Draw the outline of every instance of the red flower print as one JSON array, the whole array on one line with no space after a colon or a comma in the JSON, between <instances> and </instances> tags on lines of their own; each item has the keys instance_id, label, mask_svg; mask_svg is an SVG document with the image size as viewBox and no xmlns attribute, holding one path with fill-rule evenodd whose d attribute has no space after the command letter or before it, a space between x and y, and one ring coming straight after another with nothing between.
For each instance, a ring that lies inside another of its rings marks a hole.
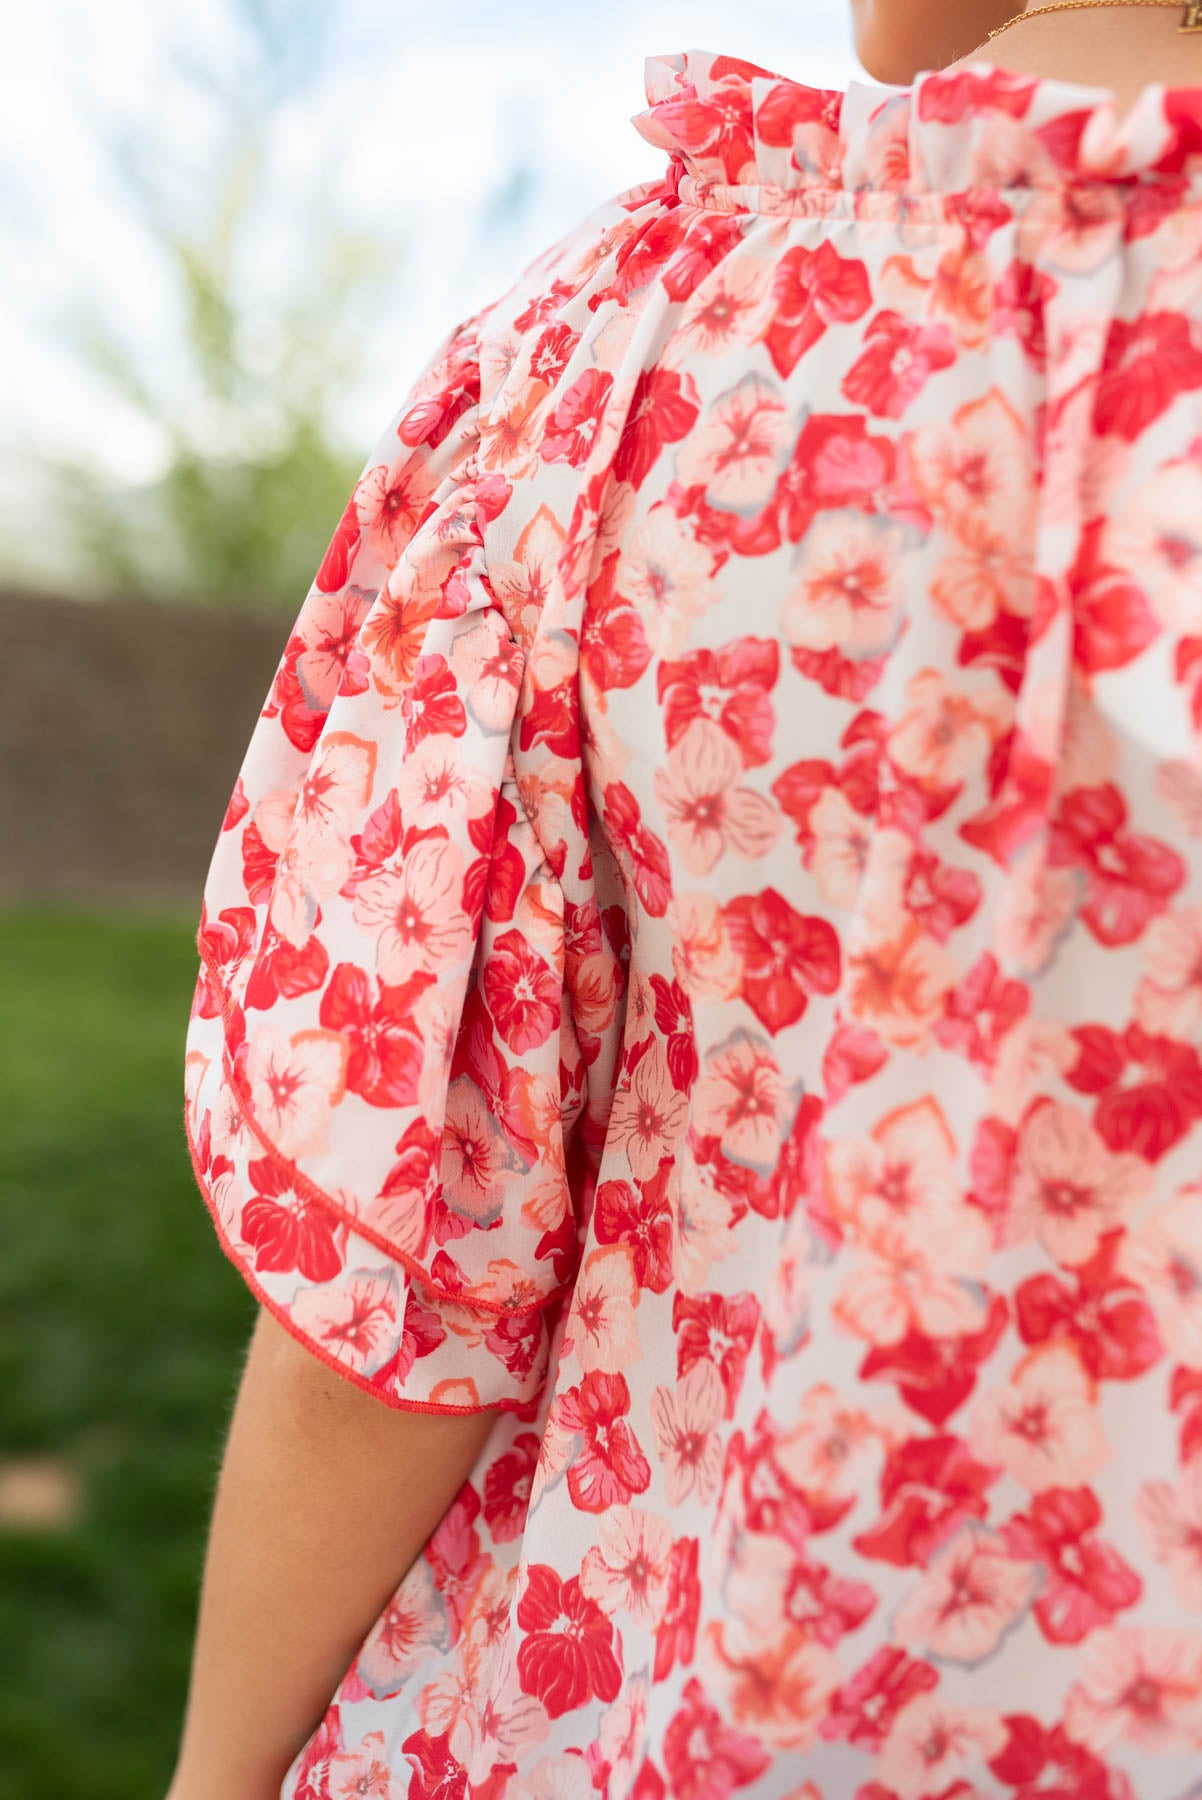
<instances>
[{"instance_id":1,"label":"red flower print","mask_svg":"<svg viewBox=\"0 0 1202 1800\"><path fill-rule=\"evenodd\" d=\"M995 111L1019 120L1025 116L1037 91L1037 82L1031 78L996 69L981 72L973 68L963 68L949 74L941 74L924 83L918 101L920 119L951 125L959 122L978 109L984 112Z\"/></svg>"},{"instance_id":2,"label":"red flower print","mask_svg":"<svg viewBox=\"0 0 1202 1800\"><path fill-rule=\"evenodd\" d=\"M1029 1513L1016 1515L1000 1532L1007 1549L1017 1560L1044 1563L1048 1580L1032 1607L1045 1635L1052 1643L1078 1643L1099 1626L1109 1624L1120 1611L1135 1604L1144 1590L1141 1579L1112 1547L1093 1535L1103 1516L1096 1496L1087 1488L1054 1488L1034 1496Z\"/></svg>"},{"instance_id":3,"label":"red flower print","mask_svg":"<svg viewBox=\"0 0 1202 1800\"><path fill-rule=\"evenodd\" d=\"M1052 866L1082 868L1088 880L1088 896L1079 914L1103 946L1130 944L1142 935L1151 919L1163 911L1186 878L1185 863L1175 850L1154 838L1126 830L1127 806L1121 792L1111 783L1095 788L1078 788L1064 798L1054 823L1050 853Z\"/></svg>"},{"instance_id":4,"label":"red flower print","mask_svg":"<svg viewBox=\"0 0 1202 1800\"><path fill-rule=\"evenodd\" d=\"M1070 1342L1093 1380L1133 1380L1151 1368L1163 1353L1154 1313L1142 1291L1116 1270L1125 1234L1117 1230L1104 1236L1094 1257L1073 1272L1073 1286L1051 1272L1035 1276L1020 1284L1015 1295L1017 1326L1024 1342L1033 1346L1063 1338Z\"/></svg>"},{"instance_id":5,"label":"red flower print","mask_svg":"<svg viewBox=\"0 0 1202 1800\"><path fill-rule=\"evenodd\" d=\"M661 661L656 670L657 696L663 704L668 747L675 745L696 719L706 717L718 724L737 745L745 769L761 765L770 759L774 718L770 696L779 678L780 650L778 642L743 637L716 650L701 649L674 661Z\"/></svg>"},{"instance_id":6,"label":"red flower print","mask_svg":"<svg viewBox=\"0 0 1202 1800\"><path fill-rule=\"evenodd\" d=\"M699 1681L692 1677L684 1688L681 1706L664 1731L663 1756L672 1800L726 1800L735 1789L751 1784L770 1766L771 1757L758 1739L727 1724L706 1697Z\"/></svg>"},{"instance_id":7,"label":"red flower print","mask_svg":"<svg viewBox=\"0 0 1202 1800\"><path fill-rule=\"evenodd\" d=\"M470 917L479 918L481 911L494 923L512 920L526 877L525 859L512 837L520 816L513 802L501 794L492 817L484 816L468 821L468 831L473 845L481 854L467 869L464 885L464 906Z\"/></svg>"},{"instance_id":8,"label":"red flower print","mask_svg":"<svg viewBox=\"0 0 1202 1800\"><path fill-rule=\"evenodd\" d=\"M895 1381L905 1404L935 1425L942 1426L973 1392L980 1368L989 1360L1006 1330L1009 1312L1004 1298L994 1294L986 1323L978 1332L938 1338L927 1336L912 1327L897 1344L872 1348L858 1371L863 1379L882 1377Z\"/></svg>"},{"instance_id":9,"label":"red flower print","mask_svg":"<svg viewBox=\"0 0 1202 1800\"><path fill-rule=\"evenodd\" d=\"M1077 1060L1064 1072L1067 1083L1082 1093L1100 1095L1094 1116L1094 1126L1108 1147L1115 1152L1133 1151L1154 1164L1183 1139L1202 1115L1202 1063L1195 1048L1164 1037L1152 1036L1133 1024L1122 1034L1100 1025L1081 1025L1070 1032L1078 1047Z\"/></svg>"},{"instance_id":10,"label":"red flower print","mask_svg":"<svg viewBox=\"0 0 1202 1800\"><path fill-rule=\"evenodd\" d=\"M867 269L862 261L842 258L831 243L823 241L815 251L800 244L791 248L779 259L773 281L771 322L762 337L778 375L788 377L804 354L820 339L831 325L859 320L870 308L871 294Z\"/></svg>"},{"instance_id":11,"label":"red flower print","mask_svg":"<svg viewBox=\"0 0 1202 1800\"><path fill-rule=\"evenodd\" d=\"M489 1465L484 1479L483 1502L484 1517L495 1542L510 1542L520 1537L524 1526L535 1468L538 1459L540 1440L533 1432L522 1432L515 1437L510 1448Z\"/></svg>"},{"instance_id":12,"label":"red flower print","mask_svg":"<svg viewBox=\"0 0 1202 1800\"><path fill-rule=\"evenodd\" d=\"M630 482L635 489L641 486L666 444L678 442L686 436L699 417L700 407L692 376L665 368L642 371L638 377L621 437L613 458L613 472L616 479Z\"/></svg>"},{"instance_id":13,"label":"red flower print","mask_svg":"<svg viewBox=\"0 0 1202 1800\"><path fill-rule=\"evenodd\" d=\"M945 325L915 323L888 309L875 316L864 333L867 348L843 380L842 391L847 399L879 417L900 418L912 405L932 375L951 366L956 361L955 343Z\"/></svg>"},{"instance_id":14,"label":"red flower print","mask_svg":"<svg viewBox=\"0 0 1202 1800\"><path fill-rule=\"evenodd\" d=\"M324 991L318 1016L323 1027L341 1032L350 1044L346 1081L348 1090L358 1094L372 1105L387 1107L409 1104L416 1100L425 1051L411 1011L420 993L429 985L429 978L419 976L397 988L384 987L352 964L342 963L335 968Z\"/></svg>"},{"instance_id":15,"label":"red flower print","mask_svg":"<svg viewBox=\"0 0 1202 1800\"><path fill-rule=\"evenodd\" d=\"M1120 436L1133 443L1184 393L1202 388L1202 350L1195 344L1189 318L1178 312L1148 313L1129 321L1117 316L1111 321L1105 358L1094 405L1094 426L1100 433Z\"/></svg>"},{"instance_id":16,"label":"red flower print","mask_svg":"<svg viewBox=\"0 0 1202 1800\"><path fill-rule=\"evenodd\" d=\"M567 1390L558 1400L558 1421L565 1431L579 1433L584 1441L568 1467L567 1482L575 1505L584 1512L599 1513L616 1504L627 1504L635 1494L645 1492L650 1482L651 1468L626 1418L630 1405L630 1394L624 1376L591 1369L578 1386Z\"/></svg>"},{"instance_id":17,"label":"red flower print","mask_svg":"<svg viewBox=\"0 0 1202 1800\"><path fill-rule=\"evenodd\" d=\"M447 1735L430 1736L426 1731L418 1731L403 1740L400 1748L413 1766L413 1774L408 1787L408 1800L466 1800L468 1776L466 1770L452 1754Z\"/></svg>"},{"instance_id":18,"label":"red flower print","mask_svg":"<svg viewBox=\"0 0 1202 1800\"><path fill-rule=\"evenodd\" d=\"M614 1627L600 1607L582 1593L578 1576L564 1582L549 1565L533 1563L525 1569L523 1590L515 1614L524 1636L517 1650L517 1667L523 1690L541 1700L551 1718L558 1718L593 1699L613 1702L621 1686L620 1640L615 1641Z\"/></svg>"},{"instance_id":19,"label":"red flower print","mask_svg":"<svg viewBox=\"0 0 1202 1800\"><path fill-rule=\"evenodd\" d=\"M490 1012L503 1039L519 1055L544 1043L559 1024L561 985L544 959L535 952L521 931L510 931L499 935L483 968L483 985Z\"/></svg>"},{"instance_id":20,"label":"red flower print","mask_svg":"<svg viewBox=\"0 0 1202 1800\"><path fill-rule=\"evenodd\" d=\"M896 1647L882 1646L833 1697L828 1714L820 1729L823 1738L845 1741L863 1750L878 1751L898 1714L910 1700L937 1687L938 1676L929 1663L913 1658Z\"/></svg>"},{"instance_id":21,"label":"red flower print","mask_svg":"<svg viewBox=\"0 0 1202 1800\"><path fill-rule=\"evenodd\" d=\"M789 1578L784 1600L784 1615L805 1633L807 1638L832 1647L845 1635L859 1628L877 1606L877 1594L868 1584L838 1577L829 1569L803 1557L798 1559Z\"/></svg>"},{"instance_id":22,"label":"red flower print","mask_svg":"<svg viewBox=\"0 0 1202 1800\"><path fill-rule=\"evenodd\" d=\"M683 1376L694 1363L704 1359L714 1364L721 1378L725 1395L724 1416L731 1419L759 1320L760 1308L755 1296L749 1293L730 1295L711 1293L689 1296L677 1290L673 1299L672 1323L677 1335L677 1377Z\"/></svg>"},{"instance_id":23,"label":"red flower print","mask_svg":"<svg viewBox=\"0 0 1202 1800\"><path fill-rule=\"evenodd\" d=\"M799 914L774 888L766 888L757 895L738 896L724 908L724 918L730 942L743 961L742 995L765 1028L773 1034L797 1022L804 1014L811 994L833 994L840 985L840 949L838 937L826 919Z\"/></svg>"},{"instance_id":24,"label":"red flower print","mask_svg":"<svg viewBox=\"0 0 1202 1800\"><path fill-rule=\"evenodd\" d=\"M622 782L607 786L604 797L604 819L615 849L627 857L635 887L647 911L655 917L662 917L666 911L671 892L670 862L665 846L642 822L640 810L634 796Z\"/></svg>"},{"instance_id":25,"label":"red flower print","mask_svg":"<svg viewBox=\"0 0 1202 1800\"><path fill-rule=\"evenodd\" d=\"M596 438L613 384L612 374L596 369L588 369L564 390L553 411L540 447L540 455L545 462L565 462L577 468L585 461Z\"/></svg>"},{"instance_id":26,"label":"red flower print","mask_svg":"<svg viewBox=\"0 0 1202 1800\"><path fill-rule=\"evenodd\" d=\"M247 1172L256 1192L243 1208L241 1222L242 1235L255 1249L255 1267L259 1270L297 1270L311 1282L328 1282L336 1276L344 1265L338 1239L342 1228L334 1215L321 1205L296 1193L284 1168L267 1158L249 1163Z\"/></svg>"},{"instance_id":27,"label":"red flower print","mask_svg":"<svg viewBox=\"0 0 1202 1800\"><path fill-rule=\"evenodd\" d=\"M868 421L858 415L834 414L812 414L806 421L798 440L792 467L800 476L800 494L812 509L856 507L868 512L882 510L895 475L898 449L890 438L870 435ZM810 519L801 511L787 523L786 533L790 541L797 541Z\"/></svg>"},{"instance_id":28,"label":"red flower print","mask_svg":"<svg viewBox=\"0 0 1202 1800\"><path fill-rule=\"evenodd\" d=\"M580 340L580 333L561 320L548 325L537 337L530 352L528 366L531 379L548 387L554 387L570 362L573 353Z\"/></svg>"},{"instance_id":29,"label":"red flower print","mask_svg":"<svg viewBox=\"0 0 1202 1800\"><path fill-rule=\"evenodd\" d=\"M412 684L402 703L402 712L408 726L406 748L411 751L429 735L460 737L466 728L466 714L458 692L458 681L442 655L425 655L418 658L414 668Z\"/></svg>"},{"instance_id":30,"label":"red flower print","mask_svg":"<svg viewBox=\"0 0 1202 1800\"><path fill-rule=\"evenodd\" d=\"M590 602L581 637L581 655L584 666L599 690L605 691L634 686L650 662L652 652L640 612L621 595L613 593L613 585L620 559L616 554L608 559L590 594Z\"/></svg>"},{"instance_id":31,"label":"red flower print","mask_svg":"<svg viewBox=\"0 0 1202 1800\"><path fill-rule=\"evenodd\" d=\"M667 1173L667 1169L638 1186L626 1181L612 1180L601 1183L596 1194L592 1223L596 1238L600 1244L625 1244L631 1253L636 1281L639 1287L661 1294L669 1286L672 1272L672 1218L667 1196Z\"/></svg>"},{"instance_id":32,"label":"red flower print","mask_svg":"<svg viewBox=\"0 0 1202 1800\"><path fill-rule=\"evenodd\" d=\"M314 579L315 586L324 593L336 591L342 588L348 579L353 553L357 549L360 538L360 526L358 512L352 495L331 538L319 569Z\"/></svg>"},{"instance_id":33,"label":"red flower print","mask_svg":"<svg viewBox=\"0 0 1202 1800\"><path fill-rule=\"evenodd\" d=\"M1133 571L1108 565L1103 556L1108 522L1101 518L1090 522L1084 533L1077 561L1068 578L1074 628L1074 657L1087 675L1122 667L1136 659L1156 637L1160 628Z\"/></svg>"},{"instance_id":34,"label":"red flower print","mask_svg":"<svg viewBox=\"0 0 1202 1800\"><path fill-rule=\"evenodd\" d=\"M986 1519L988 1509L986 1493L999 1472L974 1460L961 1440L950 1433L906 1440L889 1455L881 1480L882 1518L878 1524L858 1534L853 1543L861 1554L902 1566L927 1564L940 1546L954 1536L968 1519Z\"/></svg>"},{"instance_id":35,"label":"red flower print","mask_svg":"<svg viewBox=\"0 0 1202 1800\"><path fill-rule=\"evenodd\" d=\"M315 932L300 948L290 943L267 923L244 992L244 1004L247 1008L270 1009L281 997L292 998L317 991L326 983L329 970L328 953Z\"/></svg>"},{"instance_id":36,"label":"red flower print","mask_svg":"<svg viewBox=\"0 0 1202 1800\"><path fill-rule=\"evenodd\" d=\"M1042 370L1046 364L1047 347L1045 322L1048 303L1057 292L1057 284L1051 276L1027 262L1015 259L995 287L993 328L998 335L1012 331L1036 370Z\"/></svg>"},{"instance_id":37,"label":"red flower print","mask_svg":"<svg viewBox=\"0 0 1202 1800\"><path fill-rule=\"evenodd\" d=\"M680 1538L674 1542L669 1566L668 1595L663 1615L657 1627L653 1675L655 1682L664 1681L676 1665L687 1666L693 1659L701 1596L698 1572L699 1544L697 1538Z\"/></svg>"}]
</instances>

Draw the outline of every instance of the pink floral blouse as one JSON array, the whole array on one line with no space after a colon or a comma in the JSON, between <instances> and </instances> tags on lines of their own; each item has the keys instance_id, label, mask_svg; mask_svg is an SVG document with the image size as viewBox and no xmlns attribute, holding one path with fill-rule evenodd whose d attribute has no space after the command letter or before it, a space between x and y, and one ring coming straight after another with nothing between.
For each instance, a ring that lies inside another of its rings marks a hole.
<instances>
[{"instance_id":1,"label":"pink floral blouse","mask_svg":"<svg viewBox=\"0 0 1202 1800\"><path fill-rule=\"evenodd\" d=\"M282 1790L296 1800L1181 1800L1202 1794L1202 91L1150 88L1123 122L1104 92L973 67L895 90L818 91L729 56L650 57L638 132L668 156L667 170L605 202L439 346L369 457L290 635L226 814L206 885L186 1068L188 1137L221 1243L255 1293L312 1352L390 1406L496 1415L480 1461L363 1645Z\"/></svg>"}]
</instances>

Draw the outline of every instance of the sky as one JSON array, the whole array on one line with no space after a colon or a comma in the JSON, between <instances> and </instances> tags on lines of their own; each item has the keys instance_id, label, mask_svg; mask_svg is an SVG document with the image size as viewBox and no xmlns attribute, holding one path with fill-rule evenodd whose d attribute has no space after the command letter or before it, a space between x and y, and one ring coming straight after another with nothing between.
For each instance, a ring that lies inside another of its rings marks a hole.
<instances>
[{"instance_id":1,"label":"sky","mask_svg":"<svg viewBox=\"0 0 1202 1800\"><path fill-rule=\"evenodd\" d=\"M302 289L313 273L306 228L319 201L345 224L404 248L398 276L373 314L356 326L363 367L331 407L339 439L366 451L416 371L451 324L501 293L532 258L610 193L660 172L665 158L629 122L642 105L645 57L694 47L737 55L819 87L859 78L840 0L643 0L607 0L601 25L571 0L455 0L454 6L378 0L243 0L271 15L310 8L310 27L284 40L306 73L288 99L272 111L264 139L268 198L244 272L248 302ZM0 252L8 275L0 302L0 494L10 500L39 456L79 457L129 485L155 479L167 453L161 435L82 364L63 332L67 320L89 307L117 331L158 391L172 394L179 356L177 293L114 167L111 145L123 144L132 167L168 182L181 221L204 184L216 117L205 79L240 79L242 49L228 0L38 0L10 10L0 91ZM180 407L200 403L181 389Z\"/></svg>"}]
</instances>

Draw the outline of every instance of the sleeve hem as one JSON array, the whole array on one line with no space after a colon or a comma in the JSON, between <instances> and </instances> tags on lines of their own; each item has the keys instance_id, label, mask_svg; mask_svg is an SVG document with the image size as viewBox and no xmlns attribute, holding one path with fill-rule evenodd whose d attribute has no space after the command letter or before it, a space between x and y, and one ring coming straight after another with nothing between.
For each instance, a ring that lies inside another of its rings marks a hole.
<instances>
[{"instance_id":1,"label":"sleeve hem","mask_svg":"<svg viewBox=\"0 0 1202 1800\"><path fill-rule=\"evenodd\" d=\"M237 1253L224 1227L210 1183L204 1172L185 1107L184 1129L194 1176L223 1252L236 1269L253 1296L304 1349L341 1378L395 1410L445 1416L471 1416L493 1412L511 1412L528 1421L536 1415L537 1402L500 1400L487 1405L471 1406L414 1400L393 1392L355 1371L298 1328L286 1308L268 1295L244 1260Z\"/></svg>"},{"instance_id":2,"label":"sleeve hem","mask_svg":"<svg viewBox=\"0 0 1202 1800\"><path fill-rule=\"evenodd\" d=\"M426 1295L449 1304L492 1317L519 1317L540 1313L570 1292L575 1280L560 1284L530 1302L510 1304L474 1296L469 1288L457 1293L434 1282L419 1261L350 1211L313 1181L278 1149L255 1115L251 1098L229 1052L234 1001L204 938L203 927L196 934L196 946L220 1005L223 1029L222 1061L225 1081L247 1127L273 1165L284 1173L289 1184L313 1204L319 1206L347 1228L394 1260Z\"/></svg>"}]
</instances>

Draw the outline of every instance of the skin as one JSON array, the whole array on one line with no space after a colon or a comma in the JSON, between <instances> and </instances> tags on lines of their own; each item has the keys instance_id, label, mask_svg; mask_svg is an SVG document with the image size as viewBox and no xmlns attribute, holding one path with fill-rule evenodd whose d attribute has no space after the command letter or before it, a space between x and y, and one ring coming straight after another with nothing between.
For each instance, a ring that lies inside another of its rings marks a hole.
<instances>
[{"instance_id":1,"label":"skin","mask_svg":"<svg viewBox=\"0 0 1202 1800\"><path fill-rule=\"evenodd\" d=\"M287 1767L320 1720L355 1652L474 1466L497 1416L494 1412L462 1417L416 1414L390 1409L325 1368L263 1311L254 1330L225 1452L211 1524L188 1703L178 1762L167 1800L276 1800ZM1110 88L1125 109L1148 82L1202 85L1202 37L1179 37L1172 10L1105 10L1044 16L1021 25L982 50L984 36L1016 12L1019 0L851 0L858 52L870 76L891 84L907 84L921 71L980 59L1022 73Z\"/></svg>"},{"instance_id":2,"label":"skin","mask_svg":"<svg viewBox=\"0 0 1202 1800\"><path fill-rule=\"evenodd\" d=\"M1021 0L851 0L857 52L871 77L892 84L908 84L923 70L953 67L972 61L986 61L1017 73L1076 82L1112 90L1121 109L1127 110L1146 84L1202 85L1202 36L1179 36L1180 14L1171 6L1144 9L1112 8L1044 15L1024 22L983 47L987 33L1023 11Z\"/></svg>"},{"instance_id":3,"label":"skin","mask_svg":"<svg viewBox=\"0 0 1202 1800\"><path fill-rule=\"evenodd\" d=\"M227 1442L211 1524L186 1720L168 1800L276 1800L288 1766L318 1723L360 1644L466 1479L498 1415L430 1415L393 1410L327 1369L261 1308L255 1327Z\"/></svg>"}]
</instances>

